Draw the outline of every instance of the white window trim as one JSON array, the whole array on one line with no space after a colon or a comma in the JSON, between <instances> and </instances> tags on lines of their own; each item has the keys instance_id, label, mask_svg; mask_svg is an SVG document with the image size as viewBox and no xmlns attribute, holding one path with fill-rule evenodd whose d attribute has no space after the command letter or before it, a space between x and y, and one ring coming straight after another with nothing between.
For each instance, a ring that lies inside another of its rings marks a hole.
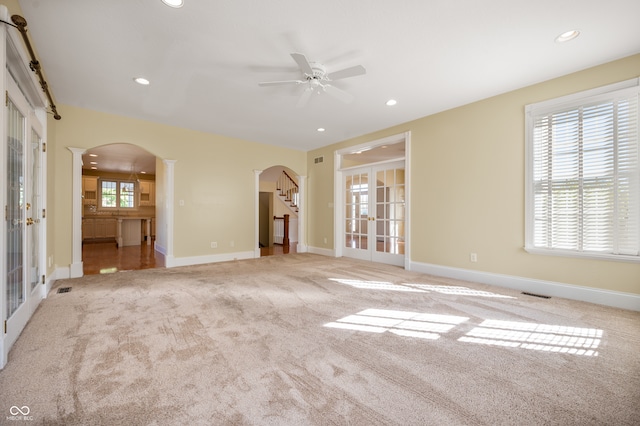
<instances>
[{"instance_id":1,"label":"white window trim","mask_svg":"<svg viewBox=\"0 0 640 426\"><path fill-rule=\"evenodd\" d=\"M525 119L526 123L525 136L525 251L532 254L605 260L640 263L640 256L624 255L602 254L591 252L582 252L571 250L538 248L533 246L533 212L534 206L533 195L533 124L532 115L549 110L561 109L563 105L574 104L582 99L586 99L630 88L638 88L640 84L640 77L628 80L545 101L525 106Z\"/></svg>"},{"instance_id":2,"label":"white window trim","mask_svg":"<svg viewBox=\"0 0 640 426\"><path fill-rule=\"evenodd\" d=\"M139 205L138 204L137 199L139 195L139 184L134 180L115 178L111 178L105 177L98 179L98 198L97 209L107 211L125 210L127 211L138 210ZM123 207L119 206L110 207L102 205L102 181L111 182L116 182L116 202L118 202L120 197L120 186L122 182L127 183L133 183L134 187L133 206L131 207Z\"/></svg>"}]
</instances>

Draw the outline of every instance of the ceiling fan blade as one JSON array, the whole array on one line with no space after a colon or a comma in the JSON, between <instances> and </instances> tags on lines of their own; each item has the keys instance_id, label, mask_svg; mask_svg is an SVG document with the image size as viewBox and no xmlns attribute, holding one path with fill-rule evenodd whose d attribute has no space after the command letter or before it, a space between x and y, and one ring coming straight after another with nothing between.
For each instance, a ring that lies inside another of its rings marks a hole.
<instances>
[{"instance_id":1,"label":"ceiling fan blade","mask_svg":"<svg viewBox=\"0 0 640 426\"><path fill-rule=\"evenodd\" d=\"M323 90L332 96L336 98L345 103L349 103L353 101L354 97L350 94L342 90L330 85L326 84L323 86Z\"/></svg>"},{"instance_id":2,"label":"ceiling fan blade","mask_svg":"<svg viewBox=\"0 0 640 426\"><path fill-rule=\"evenodd\" d=\"M286 80L284 81L278 81L262 82L258 83L258 85L263 87L268 86L277 86L295 84L300 84L305 82L301 80Z\"/></svg>"},{"instance_id":3,"label":"ceiling fan blade","mask_svg":"<svg viewBox=\"0 0 640 426\"><path fill-rule=\"evenodd\" d=\"M328 79L332 81L362 75L366 73L365 69L361 64L356 66L350 67L342 70L331 73L327 75Z\"/></svg>"},{"instance_id":4,"label":"ceiling fan blade","mask_svg":"<svg viewBox=\"0 0 640 426\"><path fill-rule=\"evenodd\" d=\"M298 53L291 53L292 58L293 58L303 72L305 74L309 75L313 75L313 71L309 62L305 56L305 55Z\"/></svg>"},{"instance_id":5,"label":"ceiling fan blade","mask_svg":"<svg viewBox=\"0 0 640 426\"><path fill-rule=\"evenodd\" d=\"M313 89L309 87L304 90L298 101L296 105L299 109L303 107L307 104L313 93Z\"/></svg>"}]
</instances>

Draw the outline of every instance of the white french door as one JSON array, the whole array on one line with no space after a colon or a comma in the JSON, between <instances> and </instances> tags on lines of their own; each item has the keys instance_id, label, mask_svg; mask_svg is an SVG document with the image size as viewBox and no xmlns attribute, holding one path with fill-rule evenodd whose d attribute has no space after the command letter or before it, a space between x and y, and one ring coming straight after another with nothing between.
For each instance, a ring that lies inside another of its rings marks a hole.
<instances>
[{"instance_id":1,"label":"white french door","mask_svg":"<svg viewBox=\"0 0 640 426\"><path fill-rule=\"evenodd\" d=\"M404 160L375 166L353 169L343 172L344 213L343 251L344 256L403 266L405 261L405 223L406 213L405 190L406 186Z\"/></svg>"},{"instance_id":2,"label":"white french door","mask_svg":"<svg viewBox=\"0 0 640 426\"><path fill-rule=\"evenodd\" d=\"M6 105L6 148L6 176L5 197L6 201L5 226L6 235L5 246L6 255L5 266L6 277L5 308L5 318L6 348L10 346L16 339L42 298L44 292L40 284L42 273L42 234L41 223L43 215L41 191L42 185L42 128L26 100L13 80L9 78L9 87Z\"/></svg>"}]
</instances>

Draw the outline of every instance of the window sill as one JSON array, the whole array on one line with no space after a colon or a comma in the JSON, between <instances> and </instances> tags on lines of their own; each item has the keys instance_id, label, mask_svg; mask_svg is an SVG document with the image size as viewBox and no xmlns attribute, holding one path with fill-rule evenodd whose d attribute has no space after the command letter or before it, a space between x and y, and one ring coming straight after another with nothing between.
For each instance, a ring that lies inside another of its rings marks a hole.
<instances>
[{"instance_id":1,"label":"window sill","mask_svg":"<svg viewBox=\"0 0 640 426\"><path fill-rule=\"evenodd\" d=\"M621 255L603 254L592 252L580 252L568 250L552 249L545 249L530 247L525 247L525 251L531 254L552 256L577 258L594 260L615 261L621 262L640 263L640 256L626 255Z\"/></svg>"}]
</instances>

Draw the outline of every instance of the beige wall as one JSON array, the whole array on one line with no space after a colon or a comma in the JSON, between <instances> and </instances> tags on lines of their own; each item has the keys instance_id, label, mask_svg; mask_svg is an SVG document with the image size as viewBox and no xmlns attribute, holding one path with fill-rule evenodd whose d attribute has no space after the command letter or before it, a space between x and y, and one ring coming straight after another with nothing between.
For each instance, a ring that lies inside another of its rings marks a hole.
<instances>
[{"instance_id":1,"label":"beige wall","mask_svg":"<svg viewBox=\"0 0 640 426\"><path fill-rule=\"evenodd\" d=\"M323 248L333 248L333 157L335 150L375 140L411 130L411 261L418 262L632 293L640 294L640 264L636 263L591 260L534 255L524 252L524 177L525 173L524 142L524 105L640 76L640 54L481 101L310 152L307 159L309 174L309 246ZM469 262L470 251L478 254L478 263ZM316 165L312 160L323 154L326 162ZM330 242L324 245L325 236Z\"/></svg>"},{"instance_id":2,"label":"beige wall","mask_svg":"<svg viewBox=\"0 0 640 426\"><path fill-rule=\"evenodd\" d=\"M306 174L306 156L304 152L287 149L108 114L62 105L58 109L63 118L49 129L50 140L55 142L49 151L49 163L55 165L54 178L55 186L49 185L50 191L55 191L55 217L48 225L53 231L53 252L57 266L68 266L71 261L71 177L72 154L66 147L87 148L114 143L129 143L140 146L161 159L175 160L175 186L174 257L206 256L254 250L254 225L255 169L262 170L274 165L285 165L301 175ZM218 242L218 249L210 249L210 242ZM180 200L184 200L184 206L179 205Z\"/></svg>"}]
</instances>

